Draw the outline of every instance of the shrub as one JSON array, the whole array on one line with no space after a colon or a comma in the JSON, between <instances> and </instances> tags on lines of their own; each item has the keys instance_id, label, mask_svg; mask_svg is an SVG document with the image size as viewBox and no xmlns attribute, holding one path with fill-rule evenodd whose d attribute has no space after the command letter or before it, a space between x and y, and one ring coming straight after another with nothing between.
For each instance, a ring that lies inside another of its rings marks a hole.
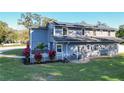
<instances>
[{"instance_id":1,"label":"shrub","mask_svg":"<svg viewBox=\"0 0 124 93\"><path fill-rule=\"evenodd\" d=\"M37 63L41 63L40 62L42 58L42 54L38 51L36 52L34 57L37 62Z\"/></svg>"},{"instance_id":2,"label":"shrub","mask_svg":"<svg viewBox=\"0 0 124 93\"><path fill-rule=\"evenodd\" d=\"M55 50L51 50L48 52L49 56L50 59L54 59L56 55L56 51Z\"/></svg>"}]
</instances>

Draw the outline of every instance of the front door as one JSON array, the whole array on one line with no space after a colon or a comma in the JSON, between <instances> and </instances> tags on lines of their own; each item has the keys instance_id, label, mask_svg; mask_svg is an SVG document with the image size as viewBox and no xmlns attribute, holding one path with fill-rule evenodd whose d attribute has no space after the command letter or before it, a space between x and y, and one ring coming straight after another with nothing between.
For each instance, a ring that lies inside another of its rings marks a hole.
<instances>
[{"instance_id":1,"label":"front door","mask_svg":"<svg viewBox=\"0 0 124 93\"><path fill-rule=\"evenodd\" d=\"M56 49L57 55L57 59L63 59L63 45L61 44L56 44Z\"/></svg>"}]
</instances>

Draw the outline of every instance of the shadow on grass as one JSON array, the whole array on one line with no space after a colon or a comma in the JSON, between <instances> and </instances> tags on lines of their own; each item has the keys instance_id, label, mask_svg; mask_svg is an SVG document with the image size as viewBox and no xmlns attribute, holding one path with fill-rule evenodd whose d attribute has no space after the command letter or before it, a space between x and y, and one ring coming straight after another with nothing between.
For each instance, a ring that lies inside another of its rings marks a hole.
<instances>
[{"instance_id":1,"label":"shadow on grass","mask_svg":"<svg viewBox=\"0 0 124 93\"><path fill-rule=\"evenodd\" d=\"M48 73L47 71L48 76L52 76L53 77L48 80L66 80L73 81L78 80L76 81L83 80L96 80L94 81L99 80L109 80L113 81L118 80L124 80L124 56L116 56L118 57L109 58L105 58L95 59L88 63L84 64L55 64L48 66L42 66L42 68L49 69ZM52 73L57 73L55 74L50 74ZM47 78L46 79L47 81Z\"/></svg>"}]
</instances>

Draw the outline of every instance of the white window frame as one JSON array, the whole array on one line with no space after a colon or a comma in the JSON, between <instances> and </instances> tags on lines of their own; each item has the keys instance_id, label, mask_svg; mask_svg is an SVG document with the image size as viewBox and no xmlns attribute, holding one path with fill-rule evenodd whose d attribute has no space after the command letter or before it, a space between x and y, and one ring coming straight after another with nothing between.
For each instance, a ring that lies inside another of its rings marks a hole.
<instances>
[{"instance_id":1,"label":"white window frame","mask_svg":"<svg viewBox=\"0 0 124 93\"><path fill-rule=\"evenodd\" d=\"M56 27L54 27L54 36L57 36L56 31ZM62 37L63 35L63 28L61 29L62 31ZM60 36L60 35L59 34L59 36Z\"/></svg>"},{"instance_id":2,"label":"white window frame","mask_svg":"<svg viewBox=\"0 0 124 93\"><path fill-rule=\"evenodd\" d=\"M55 30L56 30L54 26L53 35L54 37L55 35Z\"/></svg>"},{"instance_id":3,"label":"white window frame","mask_svg":"<svg viewBox=\"0 0 124 93\"><path fill-rule=\"evenodd\" d=\"M56 44L56 52L59 53L63 53L63 45L61 44ZM58 52L57 50L57 46L60 45L61 47L61 52Z\"/></svg>"}]
</instances>

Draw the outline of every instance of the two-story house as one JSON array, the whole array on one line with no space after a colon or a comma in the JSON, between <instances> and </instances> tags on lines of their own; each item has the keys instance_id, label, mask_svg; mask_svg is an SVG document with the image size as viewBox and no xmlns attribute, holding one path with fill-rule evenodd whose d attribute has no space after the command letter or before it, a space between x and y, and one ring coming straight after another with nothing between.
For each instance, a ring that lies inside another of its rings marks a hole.
<instances>
[{"instance_id":1,"label":"two-story house","mask_svg":"<svg viewBox=\"0 0 124 93\"><path fill-rule=\"evenodd\" d=\"M50 50L54 50L57 52L56 59L62 59L67 58L71 60L78 59L83 59L83 60L90 57L97 56L107 55L108 56L116 55L118 52L118 50L117 43L121 42L121 40L115 37L116 29L110 27L105 25L93 25L85 23L72 23L56 22L52 22L47 25L47 27L43 28L44 27L32 28L32 30L30 32L30 42L31 54L31 58L33 58L33 52L39 43L43 43L48 47L45 49ZM44 60L48 60L47 56Z\"/></svg>"}]
</instances>

